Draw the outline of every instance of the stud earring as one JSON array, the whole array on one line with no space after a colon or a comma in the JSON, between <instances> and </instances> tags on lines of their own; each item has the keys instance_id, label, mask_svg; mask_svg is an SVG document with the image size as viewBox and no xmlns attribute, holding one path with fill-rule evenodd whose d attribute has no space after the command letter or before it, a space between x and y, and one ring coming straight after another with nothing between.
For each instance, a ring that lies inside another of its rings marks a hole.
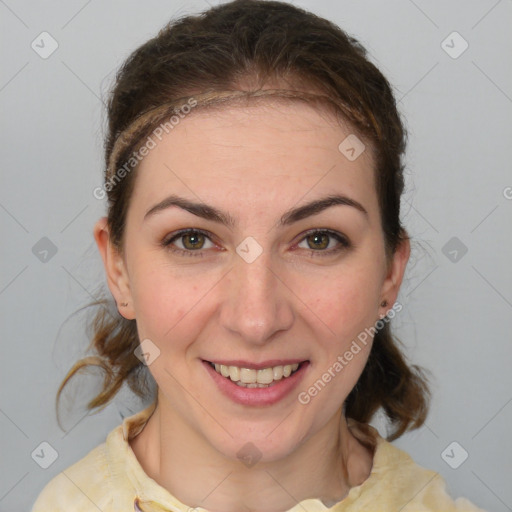
<instances>
[{"instance_id":1,"label":"stud earring","mask_svg":"<svg viewBox=\"0 0 512 512\"><path fill-rule=\"evenodd\" d=\"M128 306L128 302L125 302L118 304L122 307L126 307Z\"/></svg>"},{"instance_id":2,"label":"stud earring","mask_svg":"<svg viewBox=\"0 0 512 512\"><path fill-rule=\"evenodd\" d=\"M387 307L388 303L387 300L383 300L380 304L381 307ZM379 319L382 320L386 315L386 313L384 313L379 315Z\"/></svg>"}]
</instances>

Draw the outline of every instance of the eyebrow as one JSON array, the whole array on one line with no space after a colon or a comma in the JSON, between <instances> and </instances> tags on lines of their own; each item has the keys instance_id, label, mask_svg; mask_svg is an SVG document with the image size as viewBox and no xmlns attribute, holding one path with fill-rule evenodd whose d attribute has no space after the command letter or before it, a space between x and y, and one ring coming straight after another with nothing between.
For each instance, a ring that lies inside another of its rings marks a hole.
<instances>
[{"instance_id":1,"label":"eyebrow","mask_svg":"<svg viewBox=\"0 0 512 512\"><path fill-rule=\"evenodd\" d=\"M222 224L233 229L237 225L236 220L229 214L207 204L194 202L182 197L175 195L171 195L149 209L144 216L144 220L159 212L174 206L178 207L204 219ZM304 205L290 209L281 216L278 227L287 226L308 217L319 213L330 207L338 205L344 205L354 207L368 218L368 213L361 203L347 196L337 194L328 196L310 202Z\"/></svg>"}]
</instances>

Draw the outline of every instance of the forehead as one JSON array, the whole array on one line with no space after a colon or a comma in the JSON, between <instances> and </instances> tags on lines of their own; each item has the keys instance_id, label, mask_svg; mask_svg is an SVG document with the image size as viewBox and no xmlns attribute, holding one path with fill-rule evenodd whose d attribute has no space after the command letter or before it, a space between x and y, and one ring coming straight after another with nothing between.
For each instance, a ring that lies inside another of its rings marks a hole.
<instances>
[{"instance_id":1,"label":"forehead","mask_svg":"<svg viewBox=\"0 0 512 512\"><path fill-rule=\"evenodd\" d=\"M373 163L369 146L355 159L349 159L343 149L358 140L348 124L339 122L331 113L299 102L265 100L264 102L193 110L159 138L152 136L156 144L138 166L133 200L142 205L161 200L166 194L175 193L215 203L216 197L222 201L238 202L240 207L245 203L254 205L256 195L262 198L262 205L277 201L277 205L288 202L295 203L307 195L309 199L337 191L354 196L358 201L365 201L370 209L376 206Z\"/></svg>"}]
</instances>

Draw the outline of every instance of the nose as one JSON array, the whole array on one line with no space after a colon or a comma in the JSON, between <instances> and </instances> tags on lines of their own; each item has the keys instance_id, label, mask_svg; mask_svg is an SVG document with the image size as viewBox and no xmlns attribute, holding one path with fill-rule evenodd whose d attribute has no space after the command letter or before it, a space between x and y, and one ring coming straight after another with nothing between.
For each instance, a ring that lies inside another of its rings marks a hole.
<instances>
[{"instance_id":1,"label":"nose","mask_svg":"<svg viewBox=\"0 0 512 512\"><path fill-rule=\"evenodd\" d=\"M281 269L276 265L272 265L272 256L264 251L258 258L250 263L237 256L232 270L223 281L223 301L221 306L220 319L222 326L248 343L259 345L263 345L272 339L278 332L290 329L294 320L293 301L293 294L287 286Z\"/></svg>"}]
</instances>

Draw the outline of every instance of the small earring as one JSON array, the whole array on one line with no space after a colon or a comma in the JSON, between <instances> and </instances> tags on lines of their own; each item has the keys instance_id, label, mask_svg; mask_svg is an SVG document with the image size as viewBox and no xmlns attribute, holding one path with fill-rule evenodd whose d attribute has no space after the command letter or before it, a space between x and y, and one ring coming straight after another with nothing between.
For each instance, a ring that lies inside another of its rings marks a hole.
<instances>
[{"instance_id":1,"label":"small earring","mask_svg":"<svg viewBox=\"0 0 512 512\"><path fill-rule=\"evenodd\" d=\"M126 307L128 306L128 302L125 302L118 304L122 307Z\"/></svg>"},{"instance_id":2,"label":"small earring","mask_svg":"<svg viewBox=\"0 0 512 512\"><path fill-rule=\"evenodd\" d=\"M387 307L388 303L387 300L383 300L380 305L382 307ZM382 320L385 316L386 318L386 313L384 313L379 315L380 320Z\"/></svg>"}]
</instances>

